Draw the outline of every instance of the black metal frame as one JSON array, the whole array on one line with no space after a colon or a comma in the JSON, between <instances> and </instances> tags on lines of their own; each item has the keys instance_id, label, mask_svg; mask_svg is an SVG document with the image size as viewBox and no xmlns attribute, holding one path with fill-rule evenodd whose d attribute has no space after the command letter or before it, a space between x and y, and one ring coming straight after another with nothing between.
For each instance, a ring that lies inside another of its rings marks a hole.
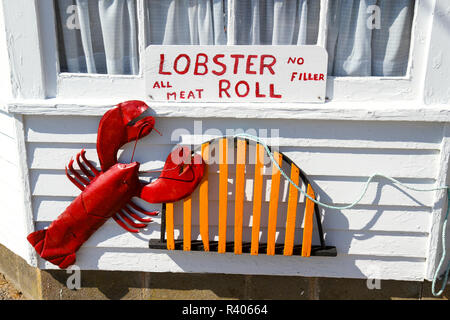
<instances>
[{"instance_id":1,"label":"black metal frame","mask_svg":"<svg viewBox=\"0 0 450 320\"><path fill-rule=\"evenodd\" d=\"M336 246L326 246L324 236L319 209L316 203L314 205L314 212L316 219L317 228L319 235L320 245L314 246L311 247L311 256L324 256L333 257L337 256ZM150 239L149 244L149 249L158 249L167 250L167 244L165 236L166 230L166 203L162 204L161 221L161 235L160 239ZM294 161L281 152L282 160L291 166L293 163L299 170L299 174L300 178L305 185L311 185L309 180L306 175ZM191 251L204 251L204 246L202 240L191 240ZM283 255L284 244L275 244L275 255ZM242 253L250 253L251 242L244 242L242 245ZM218 241L209 241L210 252L217 251ZM267 249L267 244L261 243L259 246L258 254L265 254ZM175 240L175 250L183 250L183 240ZM234 252L234 242L226 242L226 252ZM294 245L293 255L301 255L302 245ZM248 146L251 140L246 138L234 137L234 146L236 147L238 139L246 141ZM224 138L225 137L219 137L203 143L202 144L208 143L211 144ZM193 154L198 150L194 149L191 154ZM272 153L272 149L269 145L269 149Z\"/></svg>"}]
</instances>

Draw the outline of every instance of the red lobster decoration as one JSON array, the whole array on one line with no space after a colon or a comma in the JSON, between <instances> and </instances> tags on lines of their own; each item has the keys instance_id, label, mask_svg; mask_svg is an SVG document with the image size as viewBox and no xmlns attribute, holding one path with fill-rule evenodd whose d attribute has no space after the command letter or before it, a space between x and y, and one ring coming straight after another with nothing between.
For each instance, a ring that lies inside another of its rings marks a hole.
<instances>
[{"instance_id":1,"label":"red lobster decoration","mask_svg":"<svg viewBox=\"0 0 450 320\"><path fill-rule=\"evenodd\" d=\"M193 156L187 147L179 147L169 154L161 174L159 178L147 185L139 180L139 163L122 164L117 162L117 154L119 149L127 143L147 136L154 129L155 119L150 116L134 121L150 108L142 101L129 101L120 104L106 113L100 121L97 140L97 151L102 171L98 171L92 163L86 159L84 149L76 157L77 164L84 176L74 169L72 159L66 169L66 175L82 192L48 228L30 234L27 238L41 257L64 269L75 263L77 251L89 237L111 217L122 227L129 232L138 233L138 229L146 227L152 220L141 216L135 212L148 216L155 216L159 212L147 212L132 201L132 197L139 197L150 203L164 203L178 201L190 195L202 179L205 166L200 154Z\"/></svg>"}]
</instances>

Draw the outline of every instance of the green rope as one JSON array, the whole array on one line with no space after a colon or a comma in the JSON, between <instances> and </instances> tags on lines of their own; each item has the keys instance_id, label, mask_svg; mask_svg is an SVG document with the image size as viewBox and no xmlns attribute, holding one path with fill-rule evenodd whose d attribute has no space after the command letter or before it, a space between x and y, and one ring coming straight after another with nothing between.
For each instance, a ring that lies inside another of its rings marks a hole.
<instances>
[{"instance_id":1,"label":"green rope","mask_svg":"<svg viewBox=\"0 0 450 320\"><path fill-rule=\"evenodd\" d=\"M411 187L393 178L380 174L372 174L367 181L361 194L357 200L350 204L345 206L336 206L320 202L307 194L302 188L292 181L288 175L284 172L278 163L274 158L273 154L267 144L259 138L255 136L243 133L241 134L237 134L233 136L227 136L225 137L239 138L239 137L248 139L256 142L262 145L269 156L271 161L277 168L280 172L289 182L293 186L300 191L303 195L316 204L326 208L341 210L353 208L361 201L367 192L369 185L375 177L380 177L386 179L407 189L422 192L426 192L442 190L447 190L447 195L448 203L446 215L444 219L441 238L442 242L442 250L443 254L433 278L432 287L432 291L433 295L438 296L442 294L447 283L450 270L450 262L444 274L444 281L441 290L436 293L435 290L435 284L437 280L439 272L445 262L446 250L445 244L446 238L446 230L447 222L450 210L450 188L447 186L443 186L432 188L426 188L424 189Z\"/></svg>"}]
</instances>

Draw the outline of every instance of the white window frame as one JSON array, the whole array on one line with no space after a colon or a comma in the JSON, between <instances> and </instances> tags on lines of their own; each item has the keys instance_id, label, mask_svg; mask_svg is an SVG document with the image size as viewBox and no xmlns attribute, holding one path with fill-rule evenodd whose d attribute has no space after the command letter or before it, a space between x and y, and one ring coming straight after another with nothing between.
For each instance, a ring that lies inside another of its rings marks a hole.
<instances>
[{"instance_id":1,"label":"white window frame","mask_svg":"<svg viewBox=\"0 0 450 320\"><path fill-rule=\"evenodd\" d=\"M107 99L112 97L121 98L133 97L145 100L145 80L143 74L145 67L145 41L144 0L137 0L139 31L138 37L139 41L140 71L138 75L118 75L67 73L60 73L57 49L57 40L54 9L52 0L30 1L19 0L5 2L6 12L23 11L39 28L33 28L28 24L19 31L28 37L41 39L37 45L28 49L28 61L40 61L40 66L35 64L34 69L40 69L44 75L40 81L41 92L36 96L40 98L75 99ZM421 90L426 70L428 43L431 36L431 27L433 19L432 11L434 2L447 0L416 0L409 64L406 75L402 77L329 77L327 84L327 97L330 102L351 102L374 101L378 102L416 100L421 98ZM321 6L318 45L325 46L327 34L327 21L329 0L321 0ZM230 21L233 16L233 6L229 5L228 13ZM303 103L294 103L290 105L301 107ZM27 1L27 5L20 4Z\"/></svg>"},{"instance_id":2,"label":"white window frame","mask_svg":"<svg viewBox=\"0 0 450 320\"><path fill-rule=\"evenodd\" d=\"M328 76L327 89L327 99L334 101L373 101L410 100L416 99L424 72L424 65L427 49L423 42L424 33L428 35L431 27L432 15L429 6L430 1L424 0L416 0L411 35L410 50L406 76L372 76L358 77L348 76L344 77ZM326 47L328 28L328 20L327 22L329 4L331 0L321 0L320 24L318 42L319 46ZM428 3L427 8L424 6Z\"/></svg>"},{"instance_id":3,"label":"white window frame","mask_svg":"<svg viewBox=\"0 0 450 320\"><path fill-rule=\"evenodd\" d=\"M159 117L192 117L255 118L335 120L408 121L444 123L446 130L443 134L439 171L437 175L439 185L448 183L448 151L450 147L450 94L447 78L450 73L450 65L441 57L450 51L450 42L446 22L441 18L446 16L450 0L416 0L412 47L408 71L406 77L331 77L328 86L329 94L334 92L333 99L326 104L278 103L244 103L240 104L222 103L152 103L151 107ZM12 97L7 102L6 111L21 115L79 115L100 116L113 105L126 99L146 98L144 88L142 42L140 43L141 73L136 76L90 75L80 74L57 74L56 34L54 28L54 17L48 17L52 0L9 0L0 2L3 7L4 18L6 35L10 65ZM446 196L444 191L436 193L436 204L433 210L433 224L430 234L426 276L429 281L432 277L441 253L438 247L440 234L440 222L444 214ZM322 10L319 43L325 43L326 29L325 21L326 11ZM143 11L143 0L139 0L138 10ZM142 32L142 19L140 19L140 39L144 39ZM321 0L322 6L330 0Z\"/></svg>"}]
</instances>

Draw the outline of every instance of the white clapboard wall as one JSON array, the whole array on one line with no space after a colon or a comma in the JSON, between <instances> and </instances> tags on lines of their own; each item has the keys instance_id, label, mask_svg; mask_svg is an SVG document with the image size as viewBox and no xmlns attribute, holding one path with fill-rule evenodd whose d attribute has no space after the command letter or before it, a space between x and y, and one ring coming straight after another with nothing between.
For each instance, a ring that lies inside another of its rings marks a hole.
<instances>
[{"instance_id":1,"label":"white clapboard wall","mask_svg":"<svg viewBox=\"0 0 450 320\"><path fill-rule=\"evenodd\" d=\"M373 183L360 205L350 210L321 210L326 243L337 247L338 257L275 257L193 252L148 250L148 239L160 237L160 217L139 234L130 234L122 229L111 219L88 240L78 252L77 264L83 269L128 270L159 272L203 272L290 275L363 278L370 277L385 279L420 280L425 277L431 216L435 192L422 193L404 190L380 179ZM339 205L349 204L358 197L367 178L374 173L389 175L411 186L423 188L432 187L437 177L443 128L441 124L416 122L276 120L202 119L202 130L218 129L225 134L227 129L257 130L262 129L279 129L280 150L292 159L310 178L322 201ZM64 166L84 147L87 151L87 157L97 163L95 147L99 117L75 116L24 116L25 135L35 229L41 229L49 225L70 203L81 192L65 177ZM168 154L179 140L171 141L172 133L185 128L182 138L185 142L199 141L198 137L188 135L194 132L194 118L157 118L156 127L164 136L153 133L138 144L135 160L144 163L144 169L161 168ZM217 223L218 207L218 181L216 169L210 166L210 224ZM228 240L233 238L234 198L233 170L229 172ZM277 241L283 242L287 187L285 184L280 200ZM193 236L198 237L198 191L193 196ZM244 221L248 221L243 238L251 225L251 190L246 198ZM182 237L182 216L180 206L176 206L175 224L177 237ZM119 161L129 163L132 147L131 143L124 148ZM302 206L298 212L296 242L301 240ZM40 260L40 268L56 268L51 263ZM261 236L264 240L266 223L263 218ZM250 170L246 177L249 187L253 174ZM263 208L268 207L269 196L267 191ZM8 159L1 156L0 162L9 164ZM270 172L266 172L266 180L270 180ZM211 226L212 236L218 232ZM160 209L159 204L150 207ZM317 243L317 234L312 243Z\"/></svg>"},{"instance_id":2,"label":"white clapboard wall","mask_svg":"<svg viewBox=\"0 0 450 320\"><path fill-rule=\"evenodd\" d=\"M20 159L15 120L13 116L0 111L0 207L0 243L21 257L28 261L30 258L30 249L26 241L27 234L30 223L27 219L24 208L23 180L21 179L22 171L20 164Z\"/></svg>"}]
</instances>

